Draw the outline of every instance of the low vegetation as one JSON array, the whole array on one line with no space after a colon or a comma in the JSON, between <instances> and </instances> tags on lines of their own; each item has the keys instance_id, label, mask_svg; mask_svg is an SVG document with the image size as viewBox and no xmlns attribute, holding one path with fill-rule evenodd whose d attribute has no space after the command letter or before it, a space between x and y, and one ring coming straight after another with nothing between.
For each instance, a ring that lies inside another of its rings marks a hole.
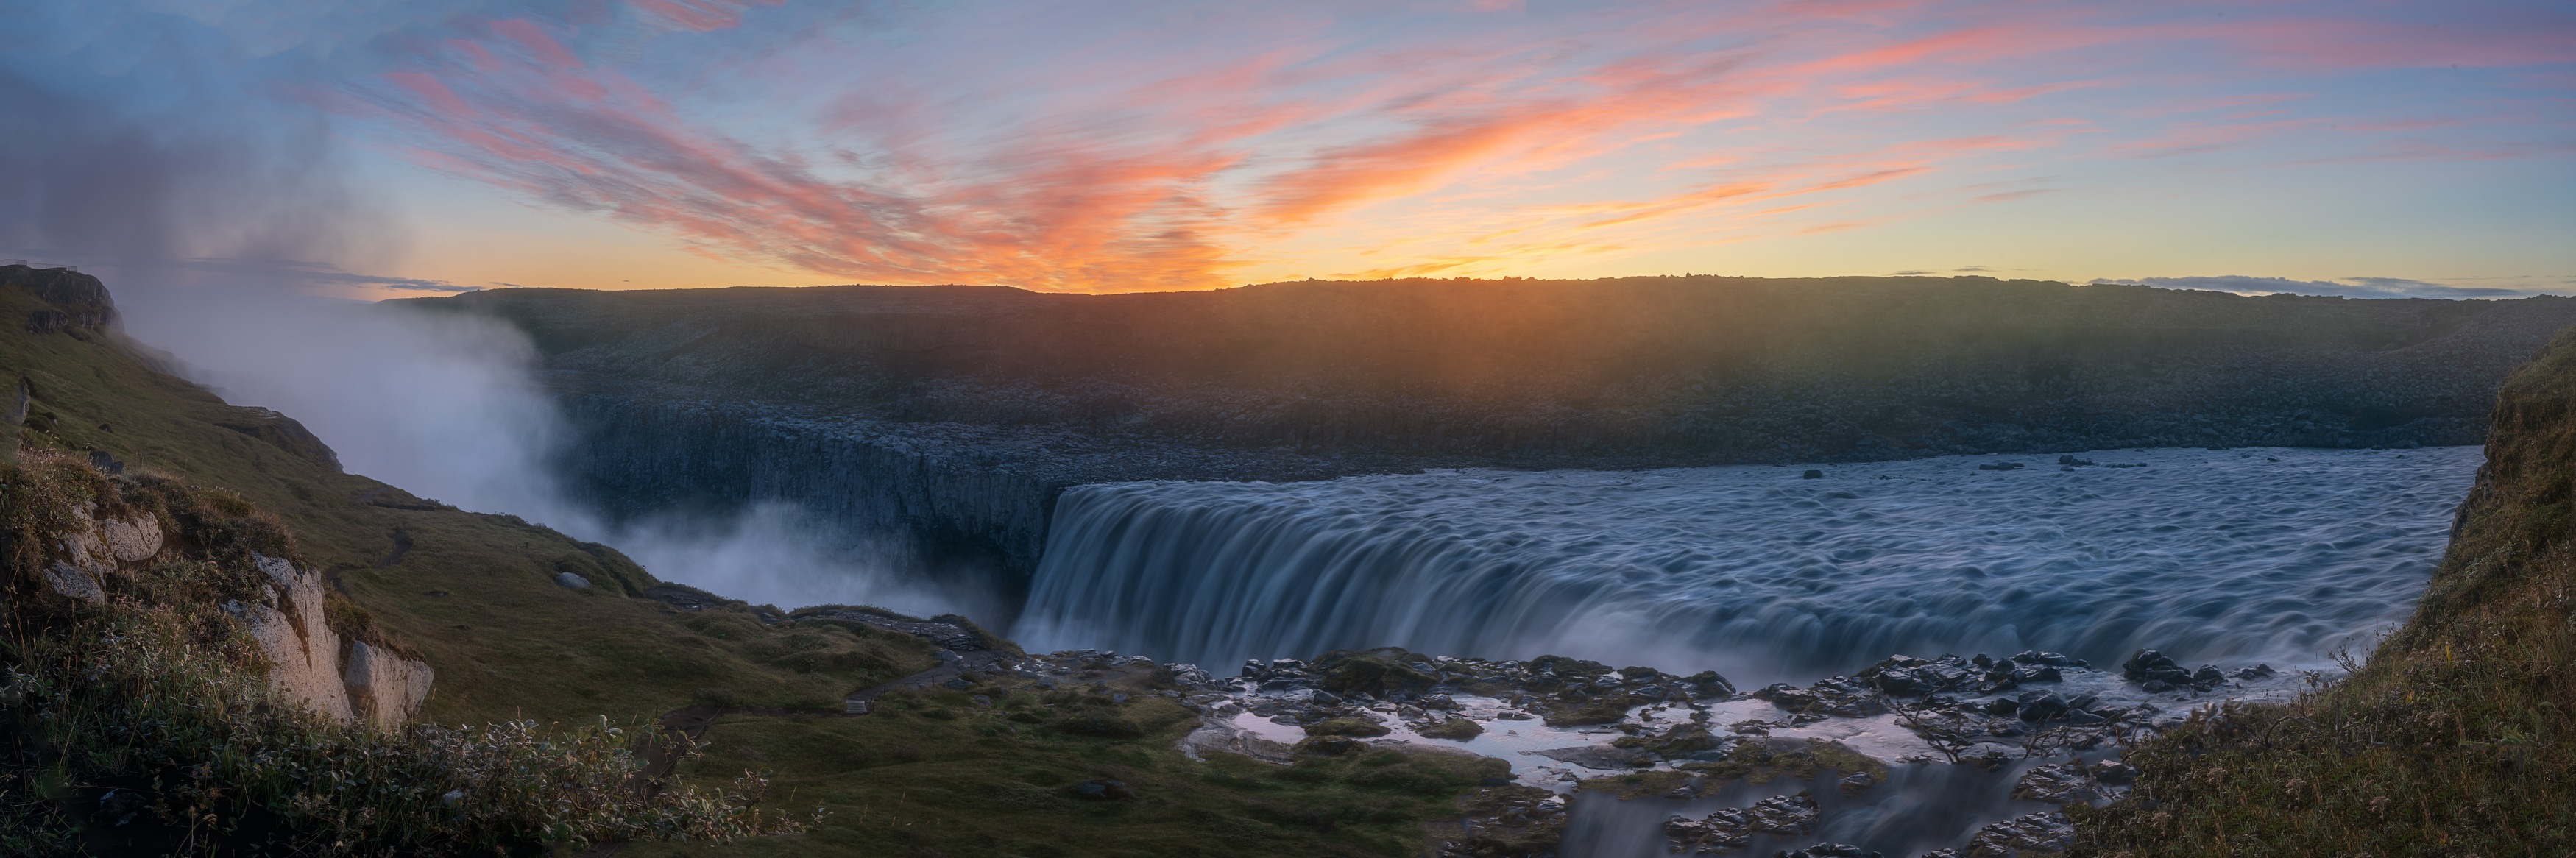
<instances>
[{"instance_id":1,"label":"low vegetation","mask_svg":"<svg viewBox=\"0 0 2576 858\"><path fill-rule=\"evenodd\" d=\"M746 767L772 770L772 794L832 808L808 833L728 844L638 843L619 852L623 858L674 856L1097 856L1414 855L1420 852L1424 825L1460 817L1459 799L1508 769L1502 761L1459 754L1397 753L1344 742L1337 753L1309 752L1287 767L1222 753L1191 760L1173 747L1198 721L1178 704L1153 694L1152 682L1130 677L1090 691L1045 691L1005 681L964 689L890 693L869 716L734 714L720 720L706 736L707 753L681 770L704 778Z\"/></svg>"},{"instance_id":2,"label":"low vegetation","mask_svg":"<svg viewBox=\"0 0 2576 858\"><path fill-rule=\"evenodd\" d=\"M645 790L632 734L605 725L557 731L523 720L465 728L425 724L397 730L331 722L281 698L268 683L261 649L226 605L266 601L264 575L251 565L252 555L296 556L287 531L240 498L152 475L108 479L85 460L38 448L0 471L0 547L5 547L7 610L0 656L0 853L34 855L75 850L320 855L489 854L545 844L671 838L719 841L802 829L798 819L760 805L764 784L757 774L739 771L732 790L704 793L676 781ZM105 577L103 602L85 603L48 590L41 565L76 508L154 517L173 538L157 558ZM328 612L351 637L382 637L346 606Z\"/></svg>"},{"instance_id":3,"label":"low vegetation","mask_svg":"<svg viewBox=\"0 0 2576 858\"><path fill-rule=\"evenodd\" d=\"M2350 677L2287 705L2231 707L2200 713L2187 725L2132 751L2127 759L2141 770L2131 799L2077 817L2086 854L2131 856L2288 855L2343 856L2549 856L2576 850L2576 661L2576 422L2576 332L2570 332L2507 383L2495 413L2487 464L2459 519L2450 549L2412 621L2384 641Z\"/></svg>"}]
</instances>

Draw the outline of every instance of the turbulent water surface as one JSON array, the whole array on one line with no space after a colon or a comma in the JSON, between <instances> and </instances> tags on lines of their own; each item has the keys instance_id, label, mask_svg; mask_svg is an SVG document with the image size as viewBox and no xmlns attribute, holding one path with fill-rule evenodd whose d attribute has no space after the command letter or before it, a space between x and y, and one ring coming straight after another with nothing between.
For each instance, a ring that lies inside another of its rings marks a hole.
<instances>
[{"instance_id":1,"label":"turbulent water surface","mask_svg":"<svg viewBox=\"0 0 2576 858\"><path fill-rule=\"evenodd\" d=\"M1152 482L1081 486L1063 495L1017 636L1035 647L1103 647L1216 666L1351 647L1402 645L1429 652L1520 658L1550 652L1675 669L1713 668L1755 683L1849 670L1893 653L2062 651L2100 663L2156 646L2189 661L2257 660L2305 665L2406 615L2440 552L2452 511L2471 483L2481 450L2460 447L2394 451L2279 449L2113 451L2080 454L2099 465L2062 469L2054 457L1957 457L1825 467L1822 479L1802 479L1803 467L1748 466L1624 472L1448 471L1303 483ZM1979 470L1978 465L2012 461L2022 470Z\"/></svg>"}]
</instances>

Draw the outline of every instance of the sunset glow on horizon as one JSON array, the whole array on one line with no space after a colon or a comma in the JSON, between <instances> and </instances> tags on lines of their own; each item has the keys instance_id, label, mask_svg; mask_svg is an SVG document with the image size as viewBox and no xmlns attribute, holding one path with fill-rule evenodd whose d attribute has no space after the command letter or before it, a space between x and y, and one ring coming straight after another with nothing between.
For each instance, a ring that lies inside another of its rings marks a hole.
<instances>
[{"instance_id":1,"label":"sunset glow on horizon","mask_svg":"<svg viewBox=\"0 0 2576 858\"><path fill-rule=\"evenodd\" d=\"M294 222L248 228L243 214L191 219L211 195L192 191L159 232L79 230L14 214L0 217L0 256L266 273L321 290L380 296L513 285L618 288L847 283L988 283L1058 291L1190 290L1296 278L1973 273L2082 282L2100 277L2230 289L2263 276L2398 294L2576 293L2576 12L2562 3L1659 2L1161 3L982 2L839 4L721 0L457 0L412 4L42 2L6 14L10 106L113 106L118 116L73 131L163 147L183 183L193 153L262 183L252 196ZM79 152L19 141L11 159L55 165L12 181L37 201L77 194Z\"/></svg>"}]
</instances>

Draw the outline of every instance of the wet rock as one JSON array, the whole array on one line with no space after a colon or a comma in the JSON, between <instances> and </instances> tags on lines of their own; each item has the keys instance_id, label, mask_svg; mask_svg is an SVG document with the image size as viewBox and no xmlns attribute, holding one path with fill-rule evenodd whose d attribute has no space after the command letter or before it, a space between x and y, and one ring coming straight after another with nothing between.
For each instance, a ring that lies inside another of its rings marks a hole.
<instances>
[{"instance_id":1,"label":"wet rock","mask_svg":"<svg viewBox=\"0 0 2576 858\"><path fill-rule=\"evenodd\" d=\"M1680 680L1681 685L1688 686L1693 697L1699 698L1714 697L1728 697L1736 693L1736 688L1726 679L1714 671L1703 671Z\"/></svg>"},{"instance_id":2,"label":"wet rock","mask_svg":"<svg viewBox=\"0 0 2576 858\"><path fill-rule=\"evenodd\" d=\"M2095 466L2095 462L2089 459L2083 459L2069 454L2059 456L2058 462L2061 466L2072 467L2086 467Z\"/></svg>"},{"instance_id":3,"label":"wet rock","mask_svg":"<svg viewBox=\"0 0 2576 858\"><path fill-rule=\"evenodd\" d=\"M2069 710L2065 699L2053 692L2033 691L2021 694L2017 699L2017 717L2026 722L2037 723L2064 717Z\"/></svg>"},{"instance_id":4,"label":"wet rock","mask_svg":"<svg viewBox=\"0 0 2576 858\"><path fill-rule=\"evenodd\" d=\"M1639 750L1600 746L1577 746L1571 747L1522 752L1593 769L1616 771L1650 766L1654 761L1653 755Z\"/></svg>"},{"instance_id":5,"label":"wet rock","mask_svg":"<svg viewBox=\"0 0 2576 858\"><path fill-rule=\"evenodd\" d=\"M1475 721L1468 718L1452 718L1442 722L1418 727L1415 732L1425 737L1461 741L1472 739L1482 734L1485 730Z\"/></svg>"},{"instance_id":6,"label":"wet rock","mask_svg":"<svg viewBox=\"0 0 2576 858\"><path fill-rule=\"evenodd\" d=\"M1984 702L1982 708L1990 714L2001 716L2010 716L2017 713L2020 705L2017 699L2009 697L1998 697Z\"/></svg>"},{"instance_id":7,"label":"wet rock","mask_svg":"<svg viewBox=\"0 0 2576 858\"><path fill-rule=\"evenodd\" d=\"M2038 666L2020 665L2012 669L2010 676L2015 685L2037 682L2055 682L2062 681L2062 673L2057 666Z\"/></svg>"},{"instance_id":8,"label":"wet rock","mask_svg":"<svg viewBox=\"0 0 2576 858\"><path fill-rule=\"evenodd\" d=\"M2058 653L2032 650L2017 654L2008 660L2025 665L2039 665L2061 667L2085 667L2088 663Z\"/></svg>"},{"instance_id":9,"label":"wet rock","mask_svg":"<svg viewBox=\"0 0 2576 858\"><path fill-rule=\"evenodd\" d=\"M2175 686L2191 684L2193 673L2183 668L2171 658L2155 650L2141 649L2121 665L2124 679L2137 683L2160 682Z\"/></svg>"},{"instance_id":10,"label":"wet rock","mask_svg":"<svg viewBox=\"0 0 2576 858\"><path fill-rule=\"evenodd\" d=\"M1808 469L1803 472L1802 479L1820 479L1824 477L1824 471L1813 469Z\"/></svg>"},{"instance_id":11,"label":"wet rock","mask_svg":"<svg viewBox=\"0 0 2576 858\"><path fill-rule=\"evenodd\" d=\"M1839 790L1845 795L1856 795L1877 784L1877 779L1868 772L1862 771L1843 777L1838 783Z\"/></svg>"},{"instance_id":12,"label":"wet rock","mask_svg":"<svg viewBox=\"0 0 2576 858\"><path fill-rule=\"evenodd\" d=\"M2227 680L2225 674L2213 665L2204 665L2196 670L2192 677L2192 684L2196 687L2213 687L2224 684Z\"/></svg>"},{"instance_id":13,"label":"wet rock","mask_svg":"<svg viewBox=\"0 0 2576 858\"><path fill-rule=\"evenodd\" d=\"M2072 846L2074 838L2072 826L2062 813L2052 811L2031 814L1986 826L1973 835L1965 854L1971 858L2014 858L2025 853L2062 853Z\"/></svg>"},{"instance_id":14,"label":"wet rock","mask_svg":"<svg viewBox=\"0 0 2576 858\"><path fill-rule=\"evenodd\" d=\"M2106 798L2110 793L2093 780L2084 766L2077 761L2038 767L2025 772L2016 785L2012 795L2016 798L2058 804L2088 803L2098 798Z\"/></svg>"},{"instance_id":15,"label":"wet rock","mask_svg":"<svg viewBox=\"0 0 2576 858\"><path fill-rule=\"evenodd\" d=\"M1961 854L1957 849L1944 849L1933 850L1925 853L1918 858L1961 858Z\"/></svg>"},{"instance_id":16,"label":"wet rock","mask_svg":"<svg viewBox=\"0 0 2576 858\"><path fill-rule=\"evenodd\" d=\"M1776 834L1803 834L1812 828L1820 816L1818 805L1808 793L1802 791L1796 795L1776 796L1759 801L1747 809L1748 827L1755 831Z\"/></svg>"},{"instance_id":17,"label":"wet rock","mask_svg":"<svg viewBox=\"0 0 2576 858\"><path fill-rule=\"evenodd\" d=\"M2137 773L2135 768L2121 761L2106 759L2093 764L2088 770L2092 777L2106 784L2117 785L2125 785L2133 781Z\"/></svg>"},{"instance_id":18,"label":"wet rock","mask_svg":"<svg viewBox=\"0 0 2576 858\"><path fill-rule=\"evenodd\" d=\"M1806 833L1815 823L1819 813L1813 798L1803 792L1796 795L1778 796L1764 799L1747 808L1722 808L1700 819L1677 816L1668 819L1664 827L1670 851L1677 852L1725 850L1744 847L1755 833L1794 835Z\"/></svg>"},{"instance_id":19,"label":"wet rock","mask_svg":"<svg viewBox=\"0 0 2576 858\"><path fill-rule=\"evenodd\" d=\"M1774 858L1881 858L1881 853L1867 850L1853 844L1827 843L1821 843L1800 849L1774 852Z\"/></svg>"},{"instance_id":20,"label":"wet rock","mask_svg":"<svg viewBox=\"0 0 2576 858\"><path fill-rule=\"evenodd\" d=\"M2007 461L1997 461L1999 462L1980 464L1976 466L1976 470L1987 471L2007 471L2021 469L2025 467L2023 463Z\"/></svg>"},{"instance_id":21,"label":"wet rock","mask_svg":"<svg viewBox=\"0 0 2576 858\"><path fill-rule=\"evenodd\" d=\"M2233 675L2239 680L2254 680L2267 678L2276 675L2277 671L2267 665L2260 663L2238 669Z\"/></svg>"}]
</instances>

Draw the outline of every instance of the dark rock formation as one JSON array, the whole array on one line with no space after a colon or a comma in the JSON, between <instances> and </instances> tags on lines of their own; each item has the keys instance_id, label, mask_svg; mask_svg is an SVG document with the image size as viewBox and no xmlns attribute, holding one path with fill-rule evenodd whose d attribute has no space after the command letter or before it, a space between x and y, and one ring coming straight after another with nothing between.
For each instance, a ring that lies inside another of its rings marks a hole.
<instances>
[{"instance_id":1,"label":"dark rock formation","mask_svg":"<svg viewBox=\"0 0 2576 858\"><path fill-rule=\"evenodd\" d=\"M107 291L98 278L64 267L40 268L23 265L0 266L0 288L21 288L53 306L32 310L24 324L29 333L42 334L62 332L79 336L106 328L115 320L115 309Z\"/></svg>"}]
</instances>

